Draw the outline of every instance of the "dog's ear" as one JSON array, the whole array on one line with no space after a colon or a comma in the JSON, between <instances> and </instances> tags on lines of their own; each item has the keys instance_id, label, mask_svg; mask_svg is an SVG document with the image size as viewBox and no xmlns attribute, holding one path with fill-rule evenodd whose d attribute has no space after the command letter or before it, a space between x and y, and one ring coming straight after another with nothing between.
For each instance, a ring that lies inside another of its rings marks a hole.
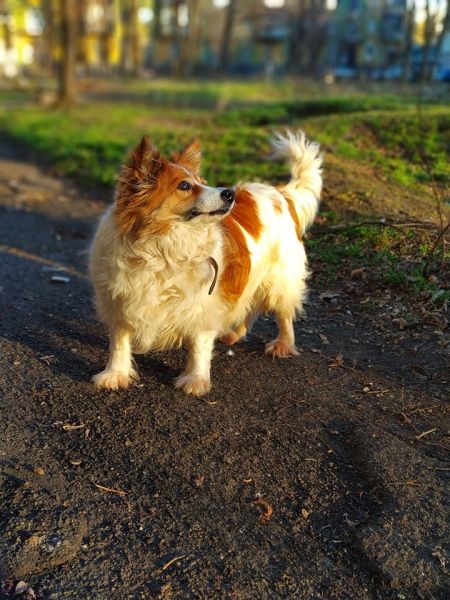
<instances>
[{"instance_id":1,"label":"dog's ear","mask_svg":"<svg viewBox=\"0 0 450 600\"><path fill-rule=\"evenodd\" d=\"M194 140L193 142L188 145L179 153L178 153L173 157L176 162L185 166L198 176L200 173L201 165L201 161L202 157L200 144L198 140Z\"/></svg>"},{"instance_id":2,"label":"dog's ear","mask_svg":"<svg viewBox=\"0 0 450 600\"><path fill-rule=\"evenodd\" d=\"M145 216L151 212L152 202L158 183L158 179L168 164L168 159L161 157L159 152L151 143L148 138L144 137L139 144L131 153L127 162L122 168L117 187L115 213L119 230L125 235L136 231Z\"/></svg>"},{"instance_id":3,"label":"dog's ear","mask_svg":"<svg viewBox=\"0 0 450 600\"><path fill-rule=\"evenodd\" d=\"M167 160L161 157L160 153L150 141L148 137L144 136L139 144L131 153L129 157L128 163L124 166L121 179L129 178L145 182L150 182L155 181L158 175L167 164Z\"/></svg>"}]
</instances>

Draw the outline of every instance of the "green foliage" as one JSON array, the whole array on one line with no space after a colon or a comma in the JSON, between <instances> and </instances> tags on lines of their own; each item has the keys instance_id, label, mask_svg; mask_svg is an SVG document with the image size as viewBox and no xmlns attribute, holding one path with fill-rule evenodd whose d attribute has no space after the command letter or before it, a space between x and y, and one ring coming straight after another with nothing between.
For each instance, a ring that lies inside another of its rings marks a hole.
<instances>
[{"instance_id":1,"label":"green foliage","mask_svg":"<svg viewBox=\"0 0 450 600\"><path fill-rule=\"evenodd\" d=\"M324 282L337 277L348 279L352 270L363 267L374 285L382 289L389 287L416 295L425 294L431 303L438 306L450 299L450 291L441 288L436 278L426 278L423 272L423 265L430 252L436 233L416 229L387 227L380 225L361 226L351 225L335 235L316 236L308 241L309 254L311 258L319 267Z\"/></svg>"},{"instance_id":2,"label":"green foliage","mask_svg":"<svg viewBox=\"0 0 450 600\"><path fill-rule=\"evenodd\" d=\"M287 176L286 166L265 159L269 155L268 137L274 126L287 124L292 128L301 127L320 141L327 150L346 160L366 163L385 176L407 186L426 181L430 176L425 164L431 165L434 179L444 182L448 175L449 113L437 106L425 106L422 123L418 123L415 107L408 98L390 95L364 96L360 94L341 96L318 95L319 90L309 91L297 83L285 81L276 86L263 83L217 82L211 83L162 81L154 82L131 82L121 103L98 101L66 111L34 108L26 104L26 95L22 94L22 108L17 96L8 92L3 94L8 109L0 113L0 129L34 149L64 172L90 183L112 186L128 150L146 133L165 151L174 150L198 135L204 148L204 173L212 184L229 184L246 178L279 181ZM214 111L222 105L236 108ZM21 108L11 108L12 103Z\"/></svg>"}]
</instances>

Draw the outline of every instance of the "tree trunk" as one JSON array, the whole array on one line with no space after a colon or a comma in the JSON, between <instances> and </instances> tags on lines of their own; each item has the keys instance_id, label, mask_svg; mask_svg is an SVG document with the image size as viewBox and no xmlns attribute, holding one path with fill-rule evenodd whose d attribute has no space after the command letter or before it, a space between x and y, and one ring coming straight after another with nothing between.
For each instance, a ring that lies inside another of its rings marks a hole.
<instances>
[{"instance_id":1,"label":"tree trunk","mask_svg":"<svg viewBox=\"0 0 450 600\"><path fill-rule=\"evenodd\" d=\"M198 47L200 30L199 29L199 10L199 0L188 0L188 30L181 43L179 59L177 67L177 72L180 77L188 77L192 75L195 61L195 54Z\"/></svg>"},{"instance_id":2,"label":"tree trunk","mask_svg":"<svg viewBox=\"0 0 450 600\"><path fill-rule=\"evenodd\" d=\"M446 5L446 12L443 18L442 24L442 28L436 43L436 49L434 59L430 67L430 73L431 79L435 74L436 68L437 68L442 48L445 35L449 32L450 28L450 0L447 0Z\"/></svg>"},{"instance_id":3,"label":"tree trunk","mask_svg":"<svg viewBox=\"0 0 450 600\"><path fill-rule=\"evenodd\" d=\"M1 30L0 38L3 38L4 42L4 47L6 51L7 62L8 61L9 53L12 47L11 32L9 22L9 12L6 0L0 0L0 17L2 17L0 25L0 32ZM6 75L6 68L5 73Z\"/></svg>"},{"instance_id":4,"label":"tree trunk","mask_svg":"<svg viewBox=\"0 0 450 600\"><path fill-rule=\"evenodd\" d=\"M138 29L138 0L122 0L122 7L121 14L123 30L121 44L121 70L123 74L138 76L140 68L140 53Z\"/></svg>"},{"instance_id":5,"label":"tree trunk","mask_svg":"<svg viewBox=\"0 0 450 600\"><path fill-rule=\"evenodd\" d=\"M290 43L290 55L288 67L292 73L298 73L302 62L302 56L304 45L305 23L305 0L297 0L297 6Z\"/></svg>"},{"instance_id":6,"label":"tree trunk","mask_svg":"<svg viewBox=\"0 0 450 600\"><path fill-rule=\"evenodd\" d=\"M224 73L228 70L230 54L230 47L236 15L237 7L237 0L230 0L226 10L225 19L221 42L219 57L219 71Z\"/></svg>"},{"instance_id":7,"label":"tree trunk","mask_svg":"<svg viewBox=\"0 0 450 600\"><path fill-rule=\"evenodd\" d=\"M432 41L433 33L432 29L434 24L432 16L430 10L430 0L426 0L425 9L426 15L424 36L424 44L423 51L421 68L420 79L423 82L429 81L430 77L430 53Z\"/></svg>"},{"instance_id":8,"label":"tree trunk","mask_svg":"<svg viewBox=\"0 0 450 600\"><path fill-rule=\"evenodd\" d=\"M155 40L159 39L161 32L161 18L162 0L154 0L153 7L154 14L153 19L152 30L153 36Z\"/></svg>"},{"instance_id":9,"label":"tree trunk","mask_svg":"<svg viewBox=\"0 0 450 600\"><path fill-rule=\"evenodd\" d=\"M131 54L132 74L138 77L140 70L141 65L140 52L139 36L138 19L138 11L139 5L138 0L131 0Z\"/></svg>"},{"instance_id":10,"label":"tree trunk","mask_svg":"<svg viewBox=\"0 0 450 600\"><path fill-rule=\"evenodd\" d=\"M412 52L414 35L415 25L415 0L413 0L411 8L406 15L407 20L406 35L404 50L403 54L402 77L402 82L407 83L411 78L411 56Z\"/></svg>"},{"instance_id":11,"label":"tree trunk","mask_svg":"<svg viewBox=\"0 0 450 600\"><path fill-rule=\"evenodd\" d=\"M89 63L86 48L87 24L87 10L88 0L78 0L76 7L77 12L76 16L77 26L77 40L78 40L76 57L77 63L82 66L85 74L89 72ZM46 1L51 5L51 0Z\"/></svg>"},{"instance_id":12,"label":"tree trunk","mask_svg":"<svg viewBox=\"0 0 450 600\"><path fill-rule=\"evenodd\" d=\"M319 65L323 49L326 42L326 32L323 21L325 7L322 0L310 0L309 17L309 22L307 40L308 53L307 74L312 77L317 77L319 73Z\"/></svg>"},{"instance_id":13,"label":"tree trunk","mask_svg":"<svg viewBox=\"0 0 450 600\"><path fill-rule=\"evenodd\" d=\"M59 87L58 103L65 105L73 104L76 100L76 75L75 71L76 65L76 0L59 0L61 16L61 42L62 58L60 62Z\"/></svg>"}]
</instances>

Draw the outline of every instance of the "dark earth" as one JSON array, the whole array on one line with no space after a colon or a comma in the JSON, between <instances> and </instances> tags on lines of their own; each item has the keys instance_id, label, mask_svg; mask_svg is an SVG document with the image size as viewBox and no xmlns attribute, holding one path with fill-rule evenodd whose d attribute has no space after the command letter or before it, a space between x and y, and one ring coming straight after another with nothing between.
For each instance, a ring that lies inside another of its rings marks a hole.
<instances>
[{"instance_id":1,"label":"dark earth","mask_svg":"<svg viewBox=\"0 0 450 600\"><path fill-rule=\"evenodd\" d=\"M4 141L0 148L0 302L1 320L0 557L1 598L11 598L20 579L33 588L36 598L49 599L317 599L448 599L448 554L449 531L446 490L449 474L446 404L449 397L449 348L431 321L417 333L374 318L344 288L323 289L312 276L307 314L296 325L300 357L276 362L263 356L264 343L275 333L271 319L260 320L249 340L230 349L218 343L213 364L213 392L200 400L174 390L171 382L184 366L184 352L172 351L136 357L141 382L124 392L96 391L89 378L104 367L107 349L106 329L95 319L86 272L87 250L96 219L106 205L104 195L83 191L23 158L23 153Z\"/></svg>"}]
</instances>

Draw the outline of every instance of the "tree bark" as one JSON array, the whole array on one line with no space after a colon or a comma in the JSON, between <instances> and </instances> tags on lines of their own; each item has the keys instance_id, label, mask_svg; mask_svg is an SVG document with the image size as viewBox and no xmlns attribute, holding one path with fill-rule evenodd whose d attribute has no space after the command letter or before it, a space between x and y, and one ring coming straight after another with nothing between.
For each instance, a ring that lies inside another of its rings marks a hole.
<instances>
[{"instance_id":1,"label":"tree bark","mask_svg":"<svg viewBox=\"0 0 450 600\"><path fill-rule=\"evenodd\" d=\"M68 105L75 103L76 99L76 4L76 0L59 0L61 19L61 45L62 55L60 63L58 103Z\"/></svg>"},{"instance_id":2,"label":"tree bark","mask_svg":"<svg viewBox=\"0 0 450 600\"><path fill-rule=\"evenodd\" d=\"M153 36L155 40L159 39L161 32L161 18L162 0L154 0L153 7L154 14L153 19L152 30Z\"/></svg>"},{"instance_id":3,"label":"tree bark","mask_svg":"<svg viewBox=\"0 0 450 600\"><path fill-rule=\"evenodd\" d=\"M450 0L447 0L446 5L446 12L443 18L442 27L441 31L437 40L436 46L436 50L433 62L430 69L430 76L433 77L435 73L437 67L441 52L445 35L449 32L450 28Z\"/></svg>"},{"instance_id":4,"label":"tree bark","mask_svg":"<svg viewBox=\"0 0 450 600\"><path fill-rule=\"evenodd\" d=\"M123 74L133 75L138 76L140 69L140 51L138 25L138 0L122 0L122 8L121 13L123 30L121 44L121 70Z\"/></svg>"},{"instance_id":5,"label":"tree bark","mask_svg":"<svg viewBox=\"0 0 450 600\"><path fill-rule=\"evenodd\" d=\"M402 76L402 82L406 83L410 80L411 76L411 56L413 44L415 25L415 0L413 0L411 7L407 14L407 20L406 37L404 51L403 55Z\"/></svg>"},{"instance_id":6,"label":"tree bark","mask_svg":"<svg viewBox=\"0 0 450 600\"><path fill-rule=\"evenodd\" d=\"M221 42L219 57L219 72L224 73L228 70L229 64L230 47L237 10L237 0L230 0L226 10L225 19Z\"/></svg>"},{"instance_id":7,"label":"tree bark","mask_svg":"<svg viewBox=\"0 0 450 600\"><path fill-rule=\"evenodd\" d=\"M424 37L424 42L422 60L421 68L420 79L423 82L429 81L430 77L430 53L431 49L434 25L434 21L430 11L430 0L426 0L425 9L426 15Z\"/></svg>"}]
</instances>

